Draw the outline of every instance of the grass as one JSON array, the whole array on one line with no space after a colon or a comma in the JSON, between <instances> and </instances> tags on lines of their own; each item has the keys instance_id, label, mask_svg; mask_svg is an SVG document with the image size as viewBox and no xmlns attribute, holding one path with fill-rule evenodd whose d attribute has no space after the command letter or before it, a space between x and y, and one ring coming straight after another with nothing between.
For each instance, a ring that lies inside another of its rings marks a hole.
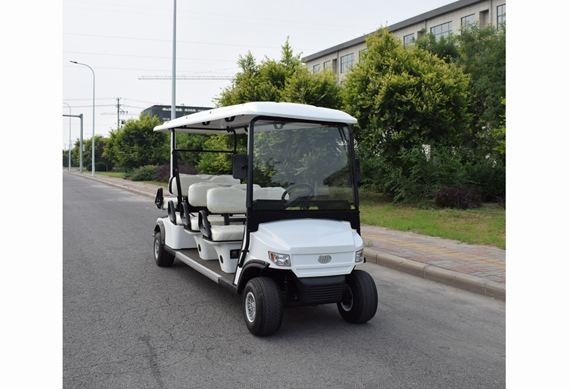
<instances>
[{"instance_id":1,"label":"grass","mask_svg":"<svg viewBox=\"0 0 570 389\"><path fill-rule=\"evenodd\" d=\"M504 249L506 248L506 210L495 204L486 204L481 208L469 210L447 209L424 209L416 206L403 204L395 204L388 201L380 195L363 191L360 198L361 223L385 227L391 229L403 231L409 231L425 235L458 240L466 243L490 245Z\"/></svg>"}]
</instances>

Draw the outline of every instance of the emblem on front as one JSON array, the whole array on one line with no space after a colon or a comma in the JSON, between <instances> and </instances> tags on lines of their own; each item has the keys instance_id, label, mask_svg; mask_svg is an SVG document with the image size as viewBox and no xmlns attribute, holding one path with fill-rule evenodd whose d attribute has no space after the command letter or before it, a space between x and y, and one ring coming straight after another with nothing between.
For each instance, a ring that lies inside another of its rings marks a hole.
<instances>
[{"instance_id":1,"label":"emblem on front","mask_svg":"<svg viewBox=\"0 0 570 389\"><path fill-rule=\"evenodd\" d=\"M332 259L333 258L329 255L321 255L318 257L318 261L323 264L329 263Z\"/></svg>"}]
</instances>

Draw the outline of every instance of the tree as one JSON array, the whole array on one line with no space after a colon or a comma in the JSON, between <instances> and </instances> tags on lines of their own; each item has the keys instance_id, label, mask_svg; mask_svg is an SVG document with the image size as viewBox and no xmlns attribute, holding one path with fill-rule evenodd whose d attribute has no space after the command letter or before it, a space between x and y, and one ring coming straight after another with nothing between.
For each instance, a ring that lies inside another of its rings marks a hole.
<instances>
[{"instance_id":1,"label":"tree","mask_svg":"<svg viewBox=\"0 0 570 389\"><path fill-rule=\"evenodd\" d=\"M453 150L460 146L460 137L466 130L469 122L468 107L468 77L457 67L418 47L413 46L405 48L400 40L389 33L387 28L381 28L367 40L367 51L362 61L354 65L344 81L346 111L358 119L358 124L355 128L355 136L366 184L392 195L396 195L399 181L411 178L419 156L433 164L440 164L453 155ZM445 158L435 158L436 155L445 155ZM433 185L442 185L441 180Z\"/></svg>"},{"instance_id":2,"label":"tree","mask_svg":"<svg viewBox=\"0 0 570 389\"><path fill-rule=\"evenodd\" d=\"M141 166L163 164L169 160L169 138L167 133L154 132L153 128L161 123L157 117L151 118L142 114L138 119L131 119L127 120L122 128L110 131L110 138L103 154L104 157L128 171Z\"/></svg>"},{"instance_id":3,"label":"tree","mask_svg":"<svg viewBox=\"0 0 570 389\"><path fill-rule=\"evenodd\" d=\"M277 61L265 58L259 66L250 51L245 57L239 56L238 64L241 69L230 86L224 89L219 97L215 99L218 106L226 106L256 101L294 102L332 108L339 108L341 104L342 93L335 74L331 71L325 71L314 74L309 72L300 59L301 54L295 55L288 41L282 46L281 59Z\"/></svg>"},{"instance_id":4,"label":"tree","mask_svg":"<svg viewBox=\"0 0 570 389\"><path fill-rule=\"evenodd\" d=\"M282 94L281 101L293 102L336 109L342 108L342 90L338 83L338 79L335 73L329 70L322 71L317 73L310 73L306 66L299 66L294 74L287 79Z\"/></svg>"},{"instance_id":5,"label":"tree","mask_svg":"<svg viewBox=\"0 0 570 389\"><path fill-rule=\"evenodd\" d=\"M96 164L104 164L104 167L96 167L96 171L102 171L109 170L113 167L111 161L103 157L104 149L109 139L99 135L95 135L95 160ZM90 170L92 166L92 138L82 139L85 149L83 152L83 166L86 170ZM79 166L80 162L80 143L79 138L75 140L71 155L72 155L72 166ZM66 161L64 165L68 165Z\"/></svg>"},{"instance_id":6,"label":"tree","mask_svg":"<svg viewBox=\"0 0 570 389\"><path fill-rule=\"evenodd\" d=\"M481 28L476 25L471 25L462 29L461 34L453 35L437 40L433 34L428 34L416 41L416 45L461 68L463 72L470 76L468 90L471 100L469 108L471 119L469 130L463 137L463 143L469 152L465 157L469 160L474 161L491 156L499 162L504 161L504 154L497 153L498 146L497 139L493 134L501 127L505 112L505 105L501 103L506 96L506 25L504 24L498 29L492 26Z\"/></svg>"},{"instance_id":7,"label":"tree","mask_svg":"<svg viewBox=\"0 0 570 389\"><path fill-rule=\"evenodd\" d=\"M342 104L342 93L336 76L331 70L314 74L310 73L300 59L300 54L295 55L287 39L282 48L280 60L273 60L266 57L259 65L250 51L245 57L239 56L238 64L241 70L236 76L231 85L223 90L219 97L215 99L217 106L226 106L258 101L293 102L332 108L340 108ZM229 154L220 155L212 153L203 153L198 167L202 172L215 174L231 172L231 159ZM208 150L230 150L233 146L233 137L221 135L209 138L204 145ZM246 136L239 136L238 152L246 152Z\"/></svg>"}]
</instances>

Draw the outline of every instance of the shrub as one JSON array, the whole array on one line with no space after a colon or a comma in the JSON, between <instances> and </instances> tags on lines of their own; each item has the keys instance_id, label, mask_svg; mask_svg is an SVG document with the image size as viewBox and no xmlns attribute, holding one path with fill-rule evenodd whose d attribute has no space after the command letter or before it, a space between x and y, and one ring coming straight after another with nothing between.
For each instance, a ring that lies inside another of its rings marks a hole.
<instances>
[{"instance_id":1,"label":"shrub","mask_svg":"<svg viewBox=\"0 0 570 389\"><path fill-rule=\"evenodd\" d=\"M457 186L453 186L440 189L435 195L435 202L438 206L448 208L457 208L461 209L476 208L481 206L481 188L474 186L463 187Z\"/></svg>"},{"instance_id":2,"label":"shrub","mask_svg":"<svg viewBox=\"0 0 570 389\"><path fill-rule=\"evenodd\" d=\"M95 171L107 171L106 164L103 162L95 162ZM91 163L88 164L84 166L84 167L86 171L91 171L92 165Z\"/></svg>"},{"instance_id":3,"label":"shrub","mask_svg":"<svg viewBox=\"0 0 570 389\"><path fill-rule=\"evenodd\" d=\"M170 178L170 164L166 164L157 168L155 174L153 178L155 181L164 182L168 182ZM199 169L190 164L179 164L178 166L179 170L179 174L190 174L194 175L200 173Z\"/></svg>"},{"instance_id":4,"label":"shrub","mask_svg":"<svg viewBox=\"0 0 570 389\"><path fill-rule=\"evenodd\" d=\"M496 201L502 197L504 200L506 189L506 170L505 166L499 163L486 159L474 164L470 164L466 166L466 174L470 184L481 187L481 191L482 201L487 202Z\"/></svg>"},{"instance_id":5,"label":"shrub","mask_svg":"<svg viewBox=\"0 0 570 389\"><path fill-rule=\"evenodd\" d=\"M147 165L136 169L132 172L131 179L133 181L149 181L153 180L156 173L157 167L156 167L152 165Z\"/></svg>"},{"instance_id":6,"label":"shrub","mask_svg":"<svg viewBox=\"0 0 570 389\"><path fill-rule=\"evenodd\" d=\"M384 161L379 161L376 181L380 184L378 189L389 196L396 202L409 202L420 204L433 201L434 195L440 188L455 186L462 186L466 185L465 170L459 158L455 153L447 151L443 148L417 146L410 149L401 149L398 156L398 163L392 163Z\"/></svg>"}]
</instances>

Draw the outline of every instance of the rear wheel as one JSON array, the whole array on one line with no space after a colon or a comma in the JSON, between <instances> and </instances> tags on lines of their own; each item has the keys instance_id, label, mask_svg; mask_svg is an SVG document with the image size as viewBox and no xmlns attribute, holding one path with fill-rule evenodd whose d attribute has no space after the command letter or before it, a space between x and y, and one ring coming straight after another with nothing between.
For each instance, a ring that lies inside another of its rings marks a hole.
<instances>
[{"instance_id":1,"label":"rear wheel","mask_svg":"<svg viewBox=\"0 0 570 389\"><path fill-rule=\"evenodd\" d=\"M345 321L353 323L365 323L374 317L377 311L378 299L376 286L372 277L367 272L359 270L355 270L347 277L345 290L343 294L343 301L337 303L338 310Z\"/></svg>"},{"instance_id":2,"label":"rear wheel","mask_svg":"<svg viewBox=\"0 0 570 389\"><path fill-rule=\"evenodd\" d=\"M163 243L162 242L161 231L156 231L154 237L154 258L157 265L161 267L167 267L172 265L174 260L174 256L166 251Z\"/></svg>"},{"instance_id":3,"label":"rear wheel","mask_svg":"<svg viewBox=\"0 0 570 389\"><path fill-rule=\"evenodd\" d=\"M283 305L284 307L283 297L275 280L265 277L257 277L252 279L247 283L243 293L243 301L244 317L248 330L253 334L259 336L264 336L273 334L280 328L283 316Z\"/></svg>"}]
</instances>

